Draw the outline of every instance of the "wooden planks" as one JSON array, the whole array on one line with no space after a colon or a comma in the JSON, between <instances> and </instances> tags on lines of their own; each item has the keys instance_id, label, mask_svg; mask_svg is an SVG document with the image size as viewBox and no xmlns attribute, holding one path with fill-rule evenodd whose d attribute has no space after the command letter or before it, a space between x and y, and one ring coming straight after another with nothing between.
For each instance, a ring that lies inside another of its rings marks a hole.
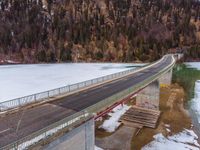
<instances>
[{"instance_id":1,"label":"wooden planks","mask_svg":"<svg viewBox=\"0 0 200 150\"><path fill-rule=\"evenodd\" d=\"M156 110L154 110L143 108L136 106L131 106L133 107L129 109L120 119L121 122L126 125L132 127L141 128L145 126L146 127L155 128L160 115L160 111Z\"/></svg>"}]
</instances>

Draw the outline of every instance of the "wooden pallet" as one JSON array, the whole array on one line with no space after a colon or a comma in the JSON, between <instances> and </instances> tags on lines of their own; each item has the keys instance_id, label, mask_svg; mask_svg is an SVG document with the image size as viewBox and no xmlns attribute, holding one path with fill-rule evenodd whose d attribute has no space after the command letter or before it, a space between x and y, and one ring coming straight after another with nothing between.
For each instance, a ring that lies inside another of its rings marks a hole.
<instances>
[{"instance_id":1,"label":"wooden pallet","mask_svg":"<svg viewBox=\"0 0 200 150\"><path fill-rule=\"evenodd\" d=\"M160 111L148 109L135 106L132 106L120 119L121 122L126 125L132 127L140 128L145 127L155 128L160 115Z\"/></svg>"}]
</instances>

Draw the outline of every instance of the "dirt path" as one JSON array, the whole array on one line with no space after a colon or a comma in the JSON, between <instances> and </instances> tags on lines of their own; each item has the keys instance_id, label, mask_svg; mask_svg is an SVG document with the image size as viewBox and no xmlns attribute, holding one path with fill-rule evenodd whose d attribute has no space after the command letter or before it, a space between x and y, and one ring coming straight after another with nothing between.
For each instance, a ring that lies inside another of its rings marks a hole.
<instances>
[{"instance_id":1,"label":"dirt path","mask_svg":"<svg viewBox=\"0 0 200 150\"><path fill-rule=\"evenodd\" d=\"M130 144L133 136L136 131L136 129L124 126L120 127L116 132L111 135L107 137L101 138L96 138L96 141L95 142L97 146L103 148L105 150L131 150L131 146Z\"/></svg>"}]
</instances>

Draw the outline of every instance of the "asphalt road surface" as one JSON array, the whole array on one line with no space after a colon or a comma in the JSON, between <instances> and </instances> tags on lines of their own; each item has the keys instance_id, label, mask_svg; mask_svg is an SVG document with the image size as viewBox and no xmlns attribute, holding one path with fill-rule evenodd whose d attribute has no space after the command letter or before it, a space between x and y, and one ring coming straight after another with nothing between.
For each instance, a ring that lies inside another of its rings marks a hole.
<instances>
[{"instance_id":1,"label":"asphalt road surface","mask_svg":"<svg viewBox=\"0 0 200 150\"><path fill-rule=\"evenodd\" d=\"M25 110L15 113L0 118L0 148L26 136L47 126L69 116L90 106L105 99L106 98L113 95L134 85L152 76L158 72L163 68L167 66L172 62L172 56L167 56L160 62L156 64L151 67L139 72L115 81L107 83L73 94L59 99L55 101L51 102L29 109Z\"/></svg>"}]
</instances>

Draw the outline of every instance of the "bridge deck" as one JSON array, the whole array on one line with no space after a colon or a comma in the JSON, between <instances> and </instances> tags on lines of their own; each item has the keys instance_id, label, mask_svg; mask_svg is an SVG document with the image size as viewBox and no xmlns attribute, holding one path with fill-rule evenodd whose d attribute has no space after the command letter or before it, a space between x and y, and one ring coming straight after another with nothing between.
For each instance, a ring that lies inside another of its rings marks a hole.
<instances>
[{"instance_id":1,"label":"bridge deck","mask_svg":"<svg viewBox=\"0 0 200 150\"><path fill-rule=\"evenodd\" d=\"M162 69L167 66L172 62L172 56L167 56L160 62L144 70L118 80L101 85L68 96L57 100L52 102L47 103L27 110L21 111L17 113L11 114L0 118L0 147L2 147L17 140L43 128L68 116L69 116L90 106L105 99L106 98L113 95L138 83L156 74Z\"/></svg>"}]
</instances>

